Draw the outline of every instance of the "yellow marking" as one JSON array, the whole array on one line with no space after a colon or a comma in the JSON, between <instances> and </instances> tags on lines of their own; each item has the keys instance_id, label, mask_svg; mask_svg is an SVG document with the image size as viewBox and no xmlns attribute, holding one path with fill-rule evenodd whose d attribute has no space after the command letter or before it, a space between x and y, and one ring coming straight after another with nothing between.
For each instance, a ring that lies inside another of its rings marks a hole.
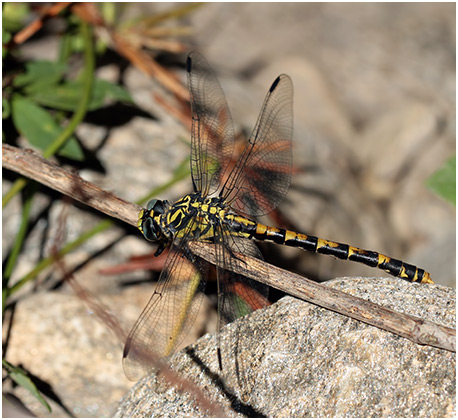
<instances>
[{"instance_id":1,"label":"yellow marking","mask_svg":"<svg viewBox=\"0 0 458 420\"><path fill-rule=\"evenodd\" d=\"M247 238L250 238L250 235L248 233L244 232L231 232L232 235L235 236Z\"/></svg>"},{"instance_id":2,"label":"yellow marking","mask_svg":"<svg viewBox=\"0 0 458 420\"><path fill-rule=\"evenodd\" d=\"M279 233L280 231L280 229L273 227L268 227L267 232L268 234L273 232L275 233Z\"/></svg>"},{"instance_id":3,"label":"yellow marking","mask_svg":"<svg viewBox=\"0 0 458 420\"><path fill-rule=\"evenodd\" d=\"M294 240L292 239L297 239L298 236L297 233L294 232L289 230L286 230L285 237L285 241Z\"/></svg>"},{"instance_id":4,"label":"yellow marking","mask_svg":"<svg viewBox=\"0 0 458 420\"><path fill-rule=\"evenodd\" d=\"M246 226L250 225L254 225L255 224L254 222L249 220L244 217L239 216L229 215L229 217L232 216L232 220L236 221L237 222Z\"/></svg>"},{"instance_id":5,"label":"yellow marking","mask_svg":"<svg viewBox=\"0 0 458 420\"><path fill-rule=\"evenodd\" d=\"M379 254L378 259L378 264L376 265L380 266L381 264L390 262L391 258L382 254Z\"/></svg>"},{"instance_id":6,"label":"yellow marking","mask_svg":"<svg viewBox=\"0 0 458 420\"><path fill-rule=\"evenodd\" d=\"M339 246L339 244L335 242L323 239L318 238L317 249L328 246L332 248L335 248Z\"/></svg>"},{"instance_id":7,"label":"yellow marking","mask_svg":"<svg viewBox=\"0 0 458 420\"><path fill-rule=\"evenodd\" d=\"M208 204L202 204L201 206L201 210L204 212L208 212L208 206L209 208Z\"/></svg>"},{"instance_id":8,"label":"yellow marking","mask_svg":"<svg viewBox=\"0 0 458 420\"><path fill-rule=\"evenodd\" d=\"M349 246L348 257L350 257L352 255L360 255L362 250L356 247Z\"/></svg>"},{"instance_id":9,"label":"yellow marking","mask_svg":"<svg viewBox=\"0 0 458 420\"><path fill-rule=\"evenodd\" d=\"M405 271L405 267L403 266L402 266L399 276L401 278L408 278L408 276Z\"/></svg>"},{"instance_id":10,"label":"yellow marking","mask_svg":"<svg viewBox=\"0 0 458 420\"><path fill-rule=\"evenodd\" d=\"M258 224L256 230L256 234L263 235L265 234L267 230L267 226L262 224Z\"/></svg>"},{"instance_id":11,"label":"yellow marking","mask_svg":"<svg viewBox=\"0 0 458 420\"><path fill-rule=\"evenodd\" d=\"M215 207L210 207L209 209L209 213L214 215L215 213L216 215L217 209L216 207Z\"/></svg>"},{"instance_id":12,"label":"yellow marking","mask_svg":"<svg viewBox=\"0 0 458 420\"><path fill-rule=\"evenodd\" d=\"M308 235L298 233L292 232L296 235L295 237L300 240L304 241L308 240ZM290 232L292 231L288 231L286 232Z\"/></svg>"},{"instance_id":13,"label":"yellow marking","mask_svg":"<svg viewBox=\"0 0 458 420\"><path fill-rule=\"evenodd\" d=\"M144 214L144 210L142 209L139 213L137 225L138 229L143 233L143 231L141 227L142 223L143 216Z\"/></svg>"},{"instance_id":14,"label":"yellow marking","mask_svg":"<svg viewBox=\"0 0 458 420\"><path fill-rule=\"evenodd\" d=\"M425 272L422 281L421 279L421 283L425 283L434 284L434 283L431 278L430 275L430 273L426 272Z\"/></svg>"}]
</instances>

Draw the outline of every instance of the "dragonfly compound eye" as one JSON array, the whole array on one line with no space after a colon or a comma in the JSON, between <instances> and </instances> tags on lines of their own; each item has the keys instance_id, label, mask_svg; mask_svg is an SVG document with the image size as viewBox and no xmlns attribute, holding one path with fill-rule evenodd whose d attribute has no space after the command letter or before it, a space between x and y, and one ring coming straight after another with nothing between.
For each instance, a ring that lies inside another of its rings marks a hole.
<instances>
[{"instance_id":1,"label":"dragonfly compound eye","mask_svg":"<svg viewBox=\"0 0 458 420\"><path fill-rule=\"evenodd\" d=\"M146 207L147 211L151 211L151 210L155 213L159 214L163 214L165 212L166 206L166 202L162 200L154 199L153 199L148 202Z\"/></svg>"},{"instance_id":2,"label":"dragonfly compound eye","mask_svg":"<svg viewBox=\"0 0 458 420\"><path fill-rule=\"evenodd\" d=\"M147 203L146 208L148 211L152 210L158 201L157 199L152 199Z\"/></svg>"},{"instance_id":3,"label":"dragonfly compound eye","mask_svg":"<svg viewBox=\"0 0 458 420\"><path fill-rule=\"evenodd\" d=\"M156 241L158 238L158 232L153 219L151 216L146 216L143 220L141 224L141 230L145 238L150 241Z\"/></svg>"}]
</instances>

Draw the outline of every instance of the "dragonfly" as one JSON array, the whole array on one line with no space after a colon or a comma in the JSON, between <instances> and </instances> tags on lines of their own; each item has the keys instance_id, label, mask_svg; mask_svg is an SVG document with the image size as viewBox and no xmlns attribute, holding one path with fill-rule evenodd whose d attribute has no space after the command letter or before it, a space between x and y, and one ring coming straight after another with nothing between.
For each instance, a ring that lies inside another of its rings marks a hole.
<instances>
[{"instance_id":1,"label":"dragonfly","mask_svg":"<svg viewBox=\"0 0 458 420\"><path fill-rule=\"evenodd\" d=\"M192 253L189 246L191 240L212 244L215 248L218 308L218 328L249 312L261 302L267 302L268 286L234 272L232 265L237 253L263 259L253 240L268 241L363 264L380 269L410 282L433 283L429 273L415 266L379 253L281 228L273 227L258 223L254 219L275 209L286 195L291 183L293 123L293 88L291 78L285 74L278 76L269 88L254 128L237 160L233 159L235 139L231 115L223 92L215 74L201 53L194 51L187 58L186 68L192 116L190 161L193 192L172 203L165 200L152 199L139 214L138 227L147 240L158 243L155 257L170 247L168 255L152 296L130 332L124 348L123 365L126 376L132 380L137 380L155 370L153 360L171 355L183 340L195 320L206 283L210 263ZM218 363L222 370L221 353L218 346ZM244 285L243 299L239 295L240 285Z\"/></svg>"}]
</instances>

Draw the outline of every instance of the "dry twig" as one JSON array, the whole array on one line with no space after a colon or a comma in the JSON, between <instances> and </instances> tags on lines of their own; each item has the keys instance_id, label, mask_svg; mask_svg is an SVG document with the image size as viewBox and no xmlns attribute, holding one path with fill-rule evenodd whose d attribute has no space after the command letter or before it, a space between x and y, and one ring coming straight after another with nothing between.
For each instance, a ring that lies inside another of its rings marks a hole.
<instances>
[{"instance_id":1,"label":"dry twig","mask_svg":"<svg viewBox=\"0 0 458 420\"><path fill-rule=\"evenodd\" d=\"M237 272L312 303L401 336L419 344L432 346L451 351L456 351L456 331L451 328L395 311L314 282L295 274L247 256L239 255L234 264ZM115 217L129 224L136 226L140 206L125 201L108 192L104 191L74 174L68 172L31 151L24 150L3 144L3 166L6 168L38 181L110 216ZM199 256L214 263L214 247L204 243L192 242L190 246L191 250Z\"/></svg>"}]
</instances>

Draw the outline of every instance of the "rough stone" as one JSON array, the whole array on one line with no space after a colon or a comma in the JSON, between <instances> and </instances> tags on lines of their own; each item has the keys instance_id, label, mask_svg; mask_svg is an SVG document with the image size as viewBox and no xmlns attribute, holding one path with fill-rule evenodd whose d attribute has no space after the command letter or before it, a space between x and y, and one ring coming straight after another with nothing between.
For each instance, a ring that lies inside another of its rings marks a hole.
<instances>
[{"instance_id":1,"label":"rough stone","mask_svg":"<svg viewBox=\"0 0 458 420\"><path fill-rule=\"evenodd\" d=\"M11 388L11 384L7 382L3 389L20 400L34 415L41 417L110 417L121 398L133 384L124 375L122 364L123 339L110 331L107 325L100 321L84 302L73 294L66 294L58 292L36 293L17 303L14 313L5 356L10 363L21 366L33 376L47 402L51 405L52 413L48 413L38 400L22 387ZM121 325L126 333L146 304L152 292L152 285L137 285L115 295L106 295L97 297L109 309L106 315L112 317L115 313L122 321ZM208 320L208 303L204 300L202 312L205 316L198 318L184 344L188 345L198 337ZM2 331L7 334L8 327Z\"/></svg>"},{"instance_id":2,"label":"rough stone","mask_svg":"<svg viewBox=\"0 0 458 420\"><path fill-rule=\"evenodd\" d=\"M190 378L216 403L225 408L230 416L305 417L453 417L456 408L455 353L416 344L406 339L294 298L285 298L268 308L258 311L223 330L220 338L223 351L238 331L244 336L237 351L241 372L237 382L232 371L225 379L219 374L214 337L208 335L172 358L170 365L186 378ZM455 326L455 289L439 286L412 285L397 279L375 278L343 278L327 282L331 287L365 298L393 309L449 326ZM197 417L209 414L198 407L189 393L179 394L173 385L167 385L153 375L138 382L124 398L116 413L120 417ZM244 388L242 392L238 388L238 382Z\"/></svg>"}]
</instances>

